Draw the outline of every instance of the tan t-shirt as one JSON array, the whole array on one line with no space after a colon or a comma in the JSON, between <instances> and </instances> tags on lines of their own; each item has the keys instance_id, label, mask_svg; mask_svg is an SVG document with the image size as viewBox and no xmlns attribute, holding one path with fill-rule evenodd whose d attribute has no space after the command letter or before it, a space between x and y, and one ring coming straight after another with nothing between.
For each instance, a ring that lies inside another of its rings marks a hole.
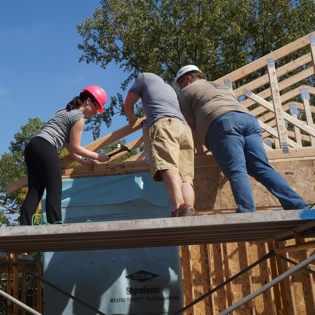
<instances>
[{"instance_id":1,"label":"tan t-shirt","mask_svg":"<svg viewBox=\"0 0 315 315\"><path fill-rule=\"evenodd\" d=\"M240 104L233 92L224 85L219 84L201 79L203 80L197 80L182 89L178 96L181 110L185 118L195 116L196 120L196 130L199 141L205 145L205 138L210 125L215 119L228 112L233 111L237 111L249 113L246 107Z\"/></svg>"}]
</instances>

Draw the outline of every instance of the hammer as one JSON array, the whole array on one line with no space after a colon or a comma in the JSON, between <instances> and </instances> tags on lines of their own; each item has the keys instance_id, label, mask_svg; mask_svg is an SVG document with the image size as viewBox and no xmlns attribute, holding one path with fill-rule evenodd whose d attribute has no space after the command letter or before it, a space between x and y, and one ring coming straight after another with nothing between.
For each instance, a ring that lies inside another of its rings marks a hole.
<instances>
[{"instance_id":1,"label":"hammer","mask_svg":"<svg viewBox=\"0 0 315 315\"><path fill-rule=\"evenodd\" d=\"M111 157L119 153L124 151L131 152L131 150L127 147L121 144L117 144L117 148L119 148L119 150L115 152L109 153L111 154L107 154L107 156Z\"/></svg>"}]
</instances>

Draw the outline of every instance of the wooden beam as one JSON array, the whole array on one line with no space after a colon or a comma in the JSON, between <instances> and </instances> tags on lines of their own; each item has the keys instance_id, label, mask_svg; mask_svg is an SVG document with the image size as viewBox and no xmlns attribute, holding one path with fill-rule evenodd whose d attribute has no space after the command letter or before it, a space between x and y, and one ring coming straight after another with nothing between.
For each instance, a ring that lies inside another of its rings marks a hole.
<instances>
[{"instance_id":1,"label":"wooden beam","mask_svg":"<svg viewBox=\"0 0 315 315\"><path fill-rule=\"evenodd\" d=\"M275 138L280 140L279 135L279 133L274 129L267 124L263 123L262 121L258 120L259 123L262 129L269 133L271 135L275 137ZM302 146L298 144L291 140L288 137L286 142L292 147L300 147ZM286 153L288 153L286 149L285 152Z\"/></svg>"},{"instance_id":2,"label":"wooden beam","mask_svg":"<svg viewBox=\"0 0 315 315\"><path fill-rule=\"evenodd\" d=\"M127 174L142 172L150 172L150 166L146 162L144 158L144 153L141 153L143 160L127 160L123 162L115 163L98 164L89 166L83 165L64 168L63 179L69 178L88 177L103 176ZM291 148L289 154L283 154L282 150L269 150L266 152L269 160L298 159L311 159L315 157L315 147L302 147L300 148ZM213 166L218 165L211 153L206 155L195 157L195 167ZM7 186L7 195L8 195L19 189L27 185L27 178L25 177Z\"/></svg>"},{"instance_id":3,"label":"wooden beam","mask_svg":"<svg viewBox=\"0 0 315 315\"><path fill-rule=\"evenodd\" d=\"M301 148L290 148L290 152L285 154L280 150L275 150L269 151L267 152L267 156L270 161L284 160L299 159L315 159L315 148L313 147L303 147Z\"/></svg>"},{"instance_id":4,"label":"wooden beam","mask_svg":"<svg viewBox=\"0 0 315 315\"><path fill-rule=\"evenodd\" d=\"M144 151L142 151L140 152L135 155L134 155L124 161L131 161L129 162L134 161L143 160L145 158L145 154Z\"/></svg>"},{"instance_id":5,"label":"wooden beam","mask_svg":"<svg viewBox=\"0 0 315 315\"><path fill-rule=\"evenodd\" d=\"M277 69L277 77L285 75L299 67L300 67L308 63L312 60L311 55L310 53L307 54L302 56L278 68ZM268 74L266 74L262 76L239 87L234 90L235 95L238 97L243 95L243 89L245 88L249 90L254 90L259 88L265 85L270 82L269 81Z\"/></svg>"},{"instance_id":6,"label":"wooden beam","mask_svg":"<svg viewBox=\"0 0 315 315\"><path fill-rule=\"evenodd\" d=\"M283 116L285 119L286 120L292 124L298 127L302 130L313 136L315 136L315 130L304 123L301 123L301 121L293 117L285 112L283 112ZM253 100L267 109L273 112L275 111L272 105L273 104L271 104L259 96L250 91L245 90L244 92L248 98L252 99Z\"/></svg>"},{"instance_id":7,"label":"wooden beam","mask_svg":"<svg viewBox=\"0 0 315 315\"><path fill-rule=\"evenodd\" d=\"M312 61L314 70L315 72L315 36L313 35L311 36L310 37L310 48L312 57Z\"/></svg>"},{"instance_id":8,"label":"wooden beam","mask_svg":"<svg viewBox=\"0 0 315 315\"><path fill-rule=\"evenodd\" d=\"M300 88L308 88L309 89L309 93L313 95L315 95L315 87L311 86L310 86L305 85Z\"/></svg>"},{"instance_id":9,"label":"wooden beam","mask_svg":"<svg viewBox=\"0 0 315 315\"><path fill-rule=\"evenodd\" d=\"M150 165L144 160L139 160L135 161L126 161L118 163L114 163L102 164L95 165L91 168L87 166L82 166L70 167L66 168L63 177L64 179L68 178L87 177L99 176L118 175L135 173L140 172L150 172ZM271 150L266 152L269 160L276 160L299 159L303 158L306 159L315 159L315 147L300 147L298 148L291 148L289 153L283 153L281 149L275 150ZM217 166L216 160L211 153L209 154L195 157L195 167Z\"/></svg>"},{"instance_id":10,"label":"wooden beam","mask_svg":"<svg viewBox=\"0 0 315 315\"><path fill-rule=\"evenodd\" d=\"M89 177L99 176L118 175L134 173L143 172L150 172L149 165L143 160L140 161L127 161L115 163L98 164L92 165L83 165L71 167L68 167L63 170L63 174L62 179L72 178Z\"/></svg>"},{"instance_id":11,"label":"wooden beam","mask_svg":"<svg viewBox=\"0 0 315 315\"><path fill-rule=\"evenodd\" d=\"M224 79L229 79L232 83L266 66L266 62L267 58L273 58L274 60L278 60L304 47L308 45L310 41L311 36L315 36L315 31L306 35L287 45L282 47L277 50L266 55L226 75L215 81L224 85Z\"/></svg>"},{"instance_id":12,"label":"wooden beam","mask_svg":"<svg viewBox=\"0 0 315 315\"><path fill-rule=\"evenodd\" d=\"M281 91L288 88L291 88L291 86L313 75L314 75L314 71L312 67L310 67L305 70L304 70L297 74L292 76L289 78L279 83L279 90ZM271 93L270 88L268 88L256 94L259 96L264 99L270 97ZM247 99L246 100L241 102L242 106L248 107L254 105L255 103L254 101ZM281 99L283 103L288 100L281 96ZM299 95L300 86L298 89L298 93Z\"/></svg>"},{"instance_id":13,"label":"wooden beam","mask_svg":"<svg viewBox=\"0 0 315 315\"><path fill-rule=\"evenodd\" d=\"M289 152L288 143L288 136L283 113L280 95L279 88L277 80L277 76L274 61L272 58L268 58L268 72L270 84L270 89L272 94L273 104L273 111L275 114L276 119L278 136L280 144L280 146L285 154Z\"/></svg>"},{"instance_id":14,"label":"wooden beam","mask_svg":"<svg viewBox=\"0 0 315 315\"><path fill-rule=\"evenodd\" d=\"M300 129L297 127L293 125L294 129L294 133L289 131L288 130L289 137L294 138L296 139L296 143L302 146L302 144L301 140L306 141L304 142L310 143L310 136L308 136L301 134ZM265 123L267 121L269 122L266 124L272 128L276 126L276 122L274 118L275 117L274 113L269 111L265 114L261 116L259 116L259 120ZM283 111L287 112L290 108L290 105L296 105L297 109L304 111L304 104L297 102L289 102L291 103L287 103L282 106ZM255 110L259 110L262 108L260 107L251 111L251 115L252 114L256 116L259 113ZM267 137L271 134L267 132L263 132L263 138ZM311 112L315 114L315 109L312 105L309 109ZM299 119L298 118L296 114L291 114L295 119ZM306 122L302 120L298 120L303 124L306 124Z\"/></svg>"},{"instance_id":15,"label":"wooden beam","mask_svg":"<svg viewBox=\"0 0 315 315\"><path fill-rule=\"evenodd\" d=\"M310 95L309 90L306 88L304 88L300 90L301 92L301 97L303 102L307 125L313 129L314 129L314 126L312 114L310 106L310 101L309 103ZM315 146L315 138L311 136L310 137L311 145L314 146Z\"/></svg>"}]
</instances>

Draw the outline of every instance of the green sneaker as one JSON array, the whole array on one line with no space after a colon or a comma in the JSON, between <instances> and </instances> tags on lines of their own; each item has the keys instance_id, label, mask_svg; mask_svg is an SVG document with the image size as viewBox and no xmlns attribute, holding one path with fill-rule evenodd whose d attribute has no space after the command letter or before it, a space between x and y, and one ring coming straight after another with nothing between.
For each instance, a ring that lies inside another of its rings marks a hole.
<instances>
[{"instance_id":1,"label":"green sneaker","mask_svg":"<svg viewBox=\"0 0 315 315\"><path fill-rule=\"evenodd\" d=\"M41 225L43 224L42 219L42 215L37 213L36 213L32 216L32 225Z\"/></svg>"},{"instance_id":2,"label":"green sneaker","mask_svg":"<svg viewBox=\"0 0 315 315\"><path fill-rule=\"evenodd\" d=\"M32 225L51 225L51 224L42 220L42 215L40 214L35 213L32 217ZM57 221L56 221L52 224L63 224L63 221L61 220Z\"/></svg>"}]
</instances>

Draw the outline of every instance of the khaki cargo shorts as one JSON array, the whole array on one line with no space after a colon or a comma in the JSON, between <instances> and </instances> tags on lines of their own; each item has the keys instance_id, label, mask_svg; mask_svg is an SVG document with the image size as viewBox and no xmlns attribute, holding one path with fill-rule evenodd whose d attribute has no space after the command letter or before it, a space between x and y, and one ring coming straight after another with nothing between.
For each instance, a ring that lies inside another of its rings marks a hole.
<instances>
[{"instance_id":1,"label":"khaki cargo shorts","mask_svg":"<svg viewBox=\"0 0 315 315\"><path fill-rule=\"evenodd\" d=\"M149 156L150 154L150 163L152 176L155 181L162 181L160 170L176 169L178 170L183 182L189 182L193 186L194 170L194 145L190 127L184 124L179 119L170 117L160 119L152 125L149 131L149 135L151 140Z\"/></svg>"}]
</instances>

